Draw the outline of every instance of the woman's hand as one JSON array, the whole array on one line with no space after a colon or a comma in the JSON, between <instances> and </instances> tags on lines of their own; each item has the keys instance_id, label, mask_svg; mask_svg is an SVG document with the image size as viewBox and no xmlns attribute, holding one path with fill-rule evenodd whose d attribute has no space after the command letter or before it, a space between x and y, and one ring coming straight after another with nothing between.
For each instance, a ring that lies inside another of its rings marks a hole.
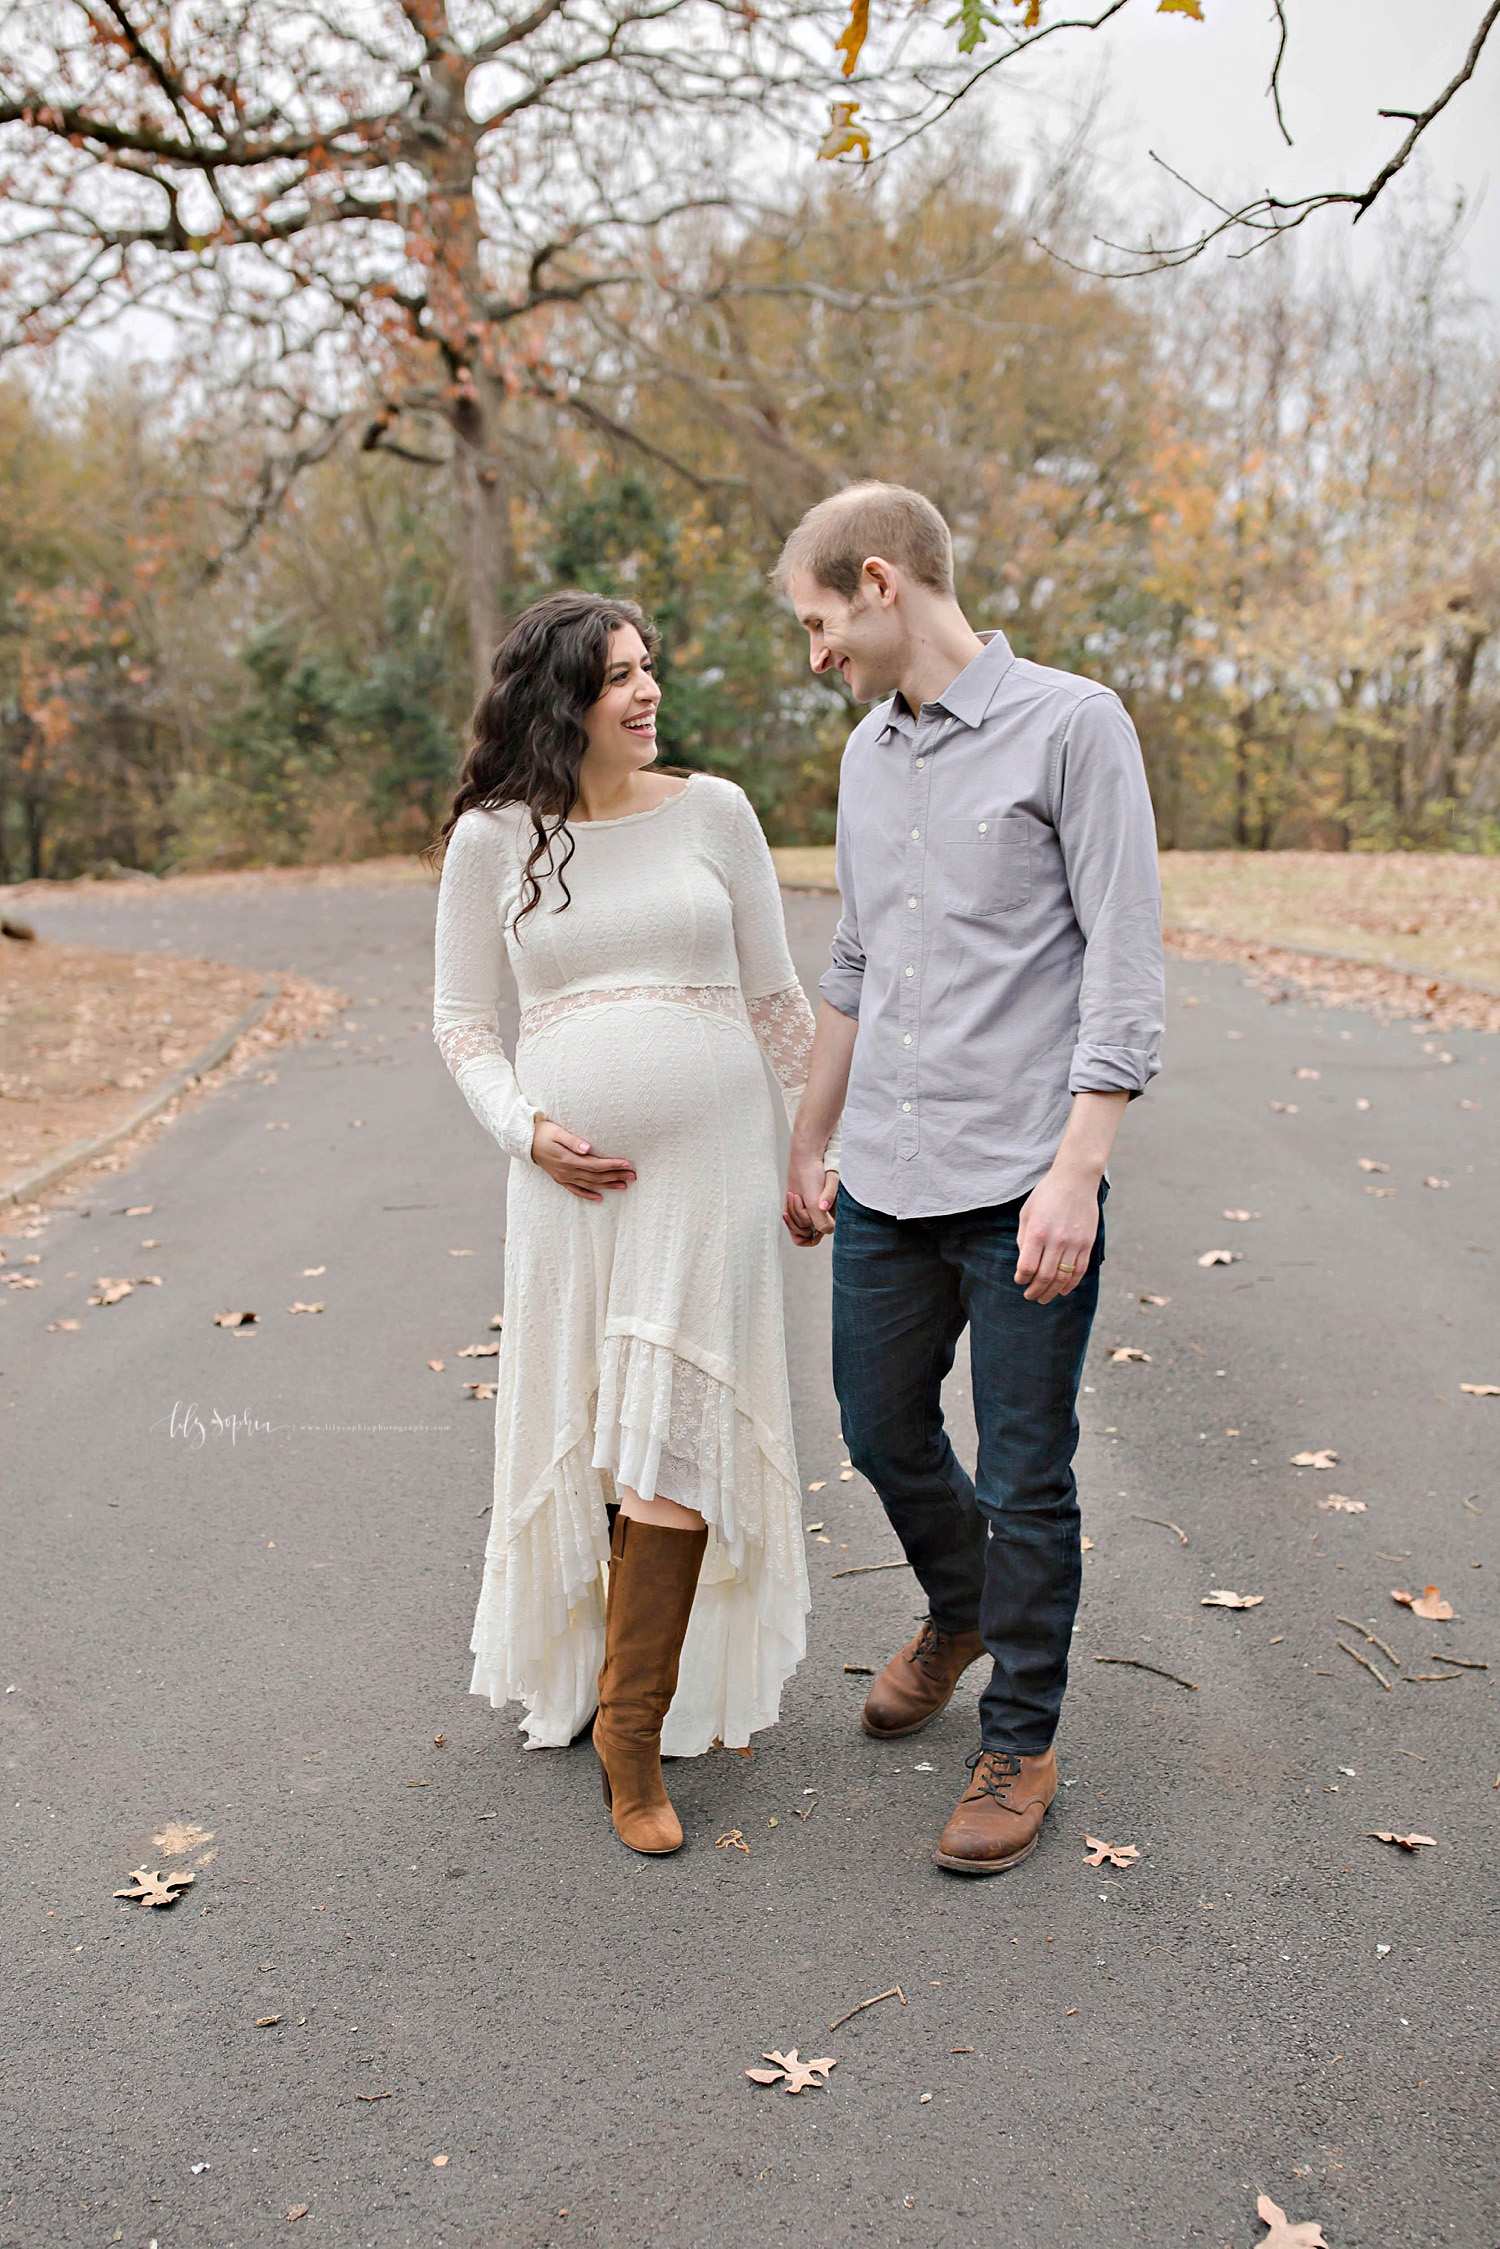
<instances>
[{"instance_id":1,"label":"woman's hand","mask_svg":"<svg viewBox=\"0 0 1500 2249\"><path fill-rule=\"evenodd\" d=\"M801 1247L816 1247L833 1229L833 1213L838 1192L839 1176L836 1170L824 1170L821 1164L799 1168L794 1159L783 1207L783 1221L794 1242Z\"/></svg>"},{"instance_id":2,"label":"woman's hand","mask_svg":"<svg viewBox=\"0 0 1500 2249\"><path fill-rule=\"evenodd\" d=\"M630 1159L602 1157L591 1152L590 1143L568 1133L549 1120L539 1117L535 1123L531 1153L533 1162L548 1173L553 1180L579 1198L594 1202L603 1201L603 1190L622 1189L635 1180L636 1174Z\"/></svg>"}]
</instances>

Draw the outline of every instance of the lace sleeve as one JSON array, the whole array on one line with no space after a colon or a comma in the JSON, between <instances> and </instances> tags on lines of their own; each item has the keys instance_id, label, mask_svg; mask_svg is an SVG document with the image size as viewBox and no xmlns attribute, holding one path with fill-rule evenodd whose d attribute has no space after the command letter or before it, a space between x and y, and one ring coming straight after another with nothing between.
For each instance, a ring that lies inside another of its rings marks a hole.
<instances>
[{"instance_id":1,"label":"lace sleeve","mask_svg":"<svg viewBox=\"0 0 1500 2249\"><path fill-rule=\"evenodd\" d=\"M525 1099L496 1027L496 1007L502 986L503 950L500 916L501 865L493 826L481 812L466 813L453 830L443 865L436 921L433 1032L440 1054L481 1125L509 1156L530 1161L534 1125L541 1111Z\"/></svg>"},{"instance_id":2,"label":"lace sleeve","mask_svg":"<svg viewBox=\"0 0 1500 2249\"><path fill-rule=\"evenodd\" d=\"M789 1122L795 1125L800 1100L807 1081L809 1059L815 1031L815 1018L800 982L793 982L780 990L745 1001L756 1037L781 1087ZM839 1167L840 1130L836 1125L827 1147L825 1162L830 1170Z\"/></svg>"}]
</instances>

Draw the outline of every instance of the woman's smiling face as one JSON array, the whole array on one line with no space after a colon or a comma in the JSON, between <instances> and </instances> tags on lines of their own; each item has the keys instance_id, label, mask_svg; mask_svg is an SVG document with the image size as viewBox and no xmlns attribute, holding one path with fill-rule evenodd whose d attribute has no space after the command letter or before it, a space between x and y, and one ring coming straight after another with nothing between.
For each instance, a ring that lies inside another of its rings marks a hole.
<instances>
[{"instance_id":1,"label":"woman's smiling face","mask_svg":"<svg viewBox=\"0 0 1500 2249\"><path fill-rule=\"evenodd\" d=\"M616 769L646 768L657 756L655 716L662 692L652 669L653 660L634 625L619 626L611 636L602 693L587 714L586 728L589 756Z\"/></svg>"}]
</instances>

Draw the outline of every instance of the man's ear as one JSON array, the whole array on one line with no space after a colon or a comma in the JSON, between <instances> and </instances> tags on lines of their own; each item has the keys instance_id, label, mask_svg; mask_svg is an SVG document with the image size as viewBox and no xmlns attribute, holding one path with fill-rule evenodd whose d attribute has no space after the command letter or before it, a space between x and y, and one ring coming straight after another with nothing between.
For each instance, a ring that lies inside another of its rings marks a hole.
<instances>
[{"instance_id":1,"label":"man's ear","mask_svg":"<svg viewBox=\"0 0 1500 2249\"><path fill-rule=\"evenodd\" d=\"M866 557L862 566L861 579L861 592L875 601L879 607L890 608L897 597L898 575L894 567L881 556Z\"/></svg>"}]
</instances>

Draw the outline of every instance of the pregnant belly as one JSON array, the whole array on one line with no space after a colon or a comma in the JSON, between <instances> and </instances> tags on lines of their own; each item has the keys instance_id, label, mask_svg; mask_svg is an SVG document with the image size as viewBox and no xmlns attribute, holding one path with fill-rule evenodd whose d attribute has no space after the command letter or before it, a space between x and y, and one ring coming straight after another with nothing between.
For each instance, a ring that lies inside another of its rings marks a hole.
<instances>
[{"instance_id":1,"label":"pregnant belly","mask_svg":"<svg viewBox=\"0 0 1500 2249\"><path fill-rule=\"evenodd\" d=\"M714 1144L774 1163L774 1115L758 1048L746 1023L676 1005L633 999L603 1003L564 1015L533 1034L523 1031L516 1053L517 1076L526 1099L541 1106L551 1121L589 1141L596 1154L629 1158L643 1178L680 1164L690 1152Z\"/></svg>"}]
</instances>

